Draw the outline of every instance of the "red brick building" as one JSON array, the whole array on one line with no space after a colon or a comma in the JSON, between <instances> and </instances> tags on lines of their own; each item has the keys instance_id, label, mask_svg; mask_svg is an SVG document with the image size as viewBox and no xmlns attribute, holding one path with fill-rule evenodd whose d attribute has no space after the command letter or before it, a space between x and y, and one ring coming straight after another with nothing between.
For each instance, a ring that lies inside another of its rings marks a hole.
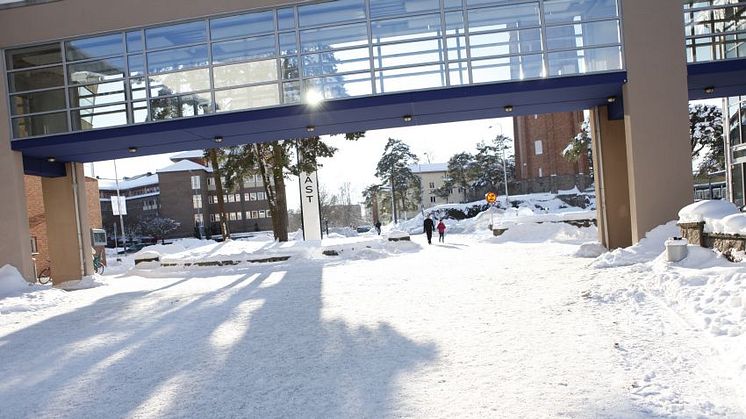
<instances>
[{"instance_id":1,"label":"red brick building","mask_svg":"<svg viewBox=\"0 0 746 419\"><path fill-rule=\"evenodd\" d=\"M514 117L515 152L516 164L516 193L546 192L571 189L576 185L581 191L592 185L592 177L589 171L589 164L587 156L583 155L577 162L570 162L561 155L570 140L580 131L584 116L582 111Z\"/></svg>"},{"instance_id":2,"label":"red brick building","mask_svg":"<svg viewBox=\"0 0 746 419\"><path fill-rule=\"evenodd\" d=\"M40 177L24 175L26 197L27 211L31 236L31 245L35 250L36 267L38 272L49 267L49 258L47 242L47 228L45 210L42 191L42 182ZM99 200L99 196L98 183L96 179L85 177L86 186L87 208L88 220L91 228L101 228L102 223L101 218L101 210Z\"/></svg>"}]
</instances>

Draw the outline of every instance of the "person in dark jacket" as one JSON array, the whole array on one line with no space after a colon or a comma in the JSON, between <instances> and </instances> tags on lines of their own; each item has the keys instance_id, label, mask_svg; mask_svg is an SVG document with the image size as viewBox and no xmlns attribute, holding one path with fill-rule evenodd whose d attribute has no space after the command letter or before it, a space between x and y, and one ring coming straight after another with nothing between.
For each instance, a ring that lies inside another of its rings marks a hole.
<instances>
[{"instance_id":1,"label":"person in dark jacket","mask_svg":"<svg viewBox=\"0 0 746 419\"><path fill-rule=\"evenodd\" d=\"M432 235L434 228L434 223L429 214L424 221L424 223L423 227L427 238L428 244L431 244Z\"/></svg>"},{"instance_id":2,"label":"person in dark jacket","mask_svg":"<svg viewBox=\"0 0 746 419\"><path fill-rule=\"evenodd\" d=\"M382 234L381 233L381 225L380 221L376 221L374 225L378 235Z\"/></svg>"}]
</instances>

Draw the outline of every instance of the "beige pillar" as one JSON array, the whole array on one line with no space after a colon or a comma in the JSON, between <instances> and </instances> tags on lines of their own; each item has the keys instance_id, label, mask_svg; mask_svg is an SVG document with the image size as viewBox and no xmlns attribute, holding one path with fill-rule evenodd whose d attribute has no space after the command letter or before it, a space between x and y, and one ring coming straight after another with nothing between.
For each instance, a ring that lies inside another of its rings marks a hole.
<instances>
[{"instance_id":1,"label":"beige pillar","mask_svg":"<svg viewBox=\"0 0 746 419\"><path fill-rule=\"evenodd\" d=\"M620 120L613 121L608 119L608 110L605 105L591 110L591 121L593 144L594 173L596 194L597 218L600 240L603 245L610 249L629 246L632 242L626 150L625 127L624 121Z\"/></svg>"},{"instance_id":2,"label":"beige pillar","mask_svg":"<svg viewBox=\"0 0 746 419\"><path fill-rule=\"evenodd\" d=\"M687 78L682 11L681 1L621 0L622 7L625 59L628 81L624 88L626 151L629 179L630 210L632 241L637 243L651 228L677 218L678 209L693 201L693 186L688 128L688 103Z\"/></svg>"},{"instance_id":3,"label":"beige pillar","mask_svg":"<svg viewBox=\"0 0 746 419\"><path fill-rule=\"evenodd\" d=\"M68 281L81 279L83 276L92 274L92 255L89 223L87 217L87 205L85 181L83 169L83 165L79 163L67 163L66 167L67 173L66 177L42 178L42 187L47 223L48 242L51 265L51 275L55 285Z\"/></svg>"}]
</instances>

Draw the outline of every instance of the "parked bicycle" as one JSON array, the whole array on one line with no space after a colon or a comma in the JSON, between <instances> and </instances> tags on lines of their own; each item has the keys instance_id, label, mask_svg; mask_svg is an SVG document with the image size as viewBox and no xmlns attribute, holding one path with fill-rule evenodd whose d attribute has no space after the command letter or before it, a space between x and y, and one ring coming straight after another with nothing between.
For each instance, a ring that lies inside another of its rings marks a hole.
<instances>
[{"instance_id":1,"label":"parked bicycle","mask_svg":"<svg viewBox=\"0 0 746 419\"><path fill-rule=\"evenodd\" d=\"M102 255L94 253L93 256L93 264L94 272L101 275L103 274L105 269L105 264ZM50 266L47 267L38 272L37 273L37 280L39 283L44 285L49 283L53 280L50 275L51 271ZM49 264L49 261L46 262Z\"/></svg>"},{"instance_id":2,"label":"parked bicycle","mask_svg":"<svg viewBox=\"0 0 746 419\"><path fill-rule=\"evenodd\" d=\"M102 255L101 255L94 253L93 258L93 262L94 272L101 275L104 273L105 268L105 264L104 264Z\"/></svg>"},{"instance_id":3,"label":"parked bicycle","mask_svg":"<svg viewBox=\"0 0 746 419\"><path fill-rule=\"evenodd\" d=\"M49 266L46 267L39 272L37 274L37 279L40 284L48 284L52 279L50 275L51 270Z\"/></svg>"}]
</instances>

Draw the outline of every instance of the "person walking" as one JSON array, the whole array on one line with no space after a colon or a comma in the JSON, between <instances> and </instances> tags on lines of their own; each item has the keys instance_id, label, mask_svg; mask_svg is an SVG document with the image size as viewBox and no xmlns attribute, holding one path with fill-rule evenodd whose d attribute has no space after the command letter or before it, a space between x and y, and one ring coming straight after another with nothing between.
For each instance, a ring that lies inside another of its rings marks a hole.
<instances>
[{"instance_id":1,"label":"person walking","mask_svg":"<svg viewBox=\"0 0 746 419\"><path fill-rule=\"evenodd\" d=\"M439 242L444 243L444 233L446 229L446 227L442 219L438 222L437 229L439 233Z\"/></svg>"},{"instance_id":2,"label":"person walking","mask_svg":"<svg viewBox=\"0 0 746 419\"><path fill-rule=\"evenodd\" d=\"M427 237L428 244L431 244L432 235L434 228L434 223L430 215L428 215L424 222L423 228Z\"/></svg>"},{"instance_id":3,"label":"person walking","mask_svg":"<svg viewBox=\"0 0 746 419\"><path fill-rule=\"evenodd\" d=\"M376 221L374 225L378 235L382 234L381 233L381 225L380 221Z\"/></svg>"}]
</instances>

